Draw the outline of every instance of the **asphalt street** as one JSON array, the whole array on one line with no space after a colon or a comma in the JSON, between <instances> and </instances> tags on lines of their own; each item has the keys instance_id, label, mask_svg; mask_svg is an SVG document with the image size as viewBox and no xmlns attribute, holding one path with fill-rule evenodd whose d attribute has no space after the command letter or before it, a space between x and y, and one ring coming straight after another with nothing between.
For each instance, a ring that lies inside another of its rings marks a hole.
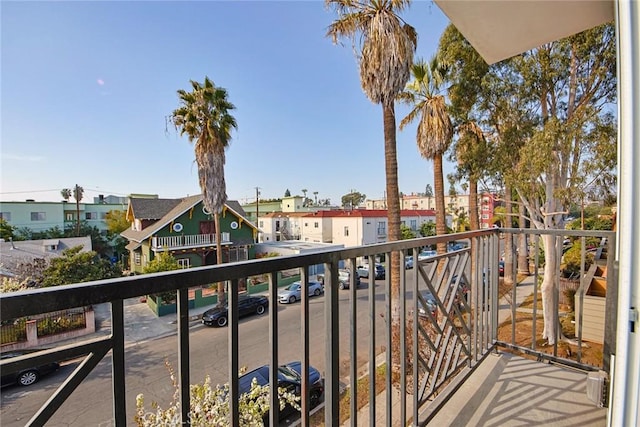
<instances>
[{"instance_id":1,"label":"asphalt street","mask_svg":"<svg viewBox=\"0 0 640 427\"><path fill-rule=\"evenodd\" d=\"M128 300L125 307L126 325L126 377L128 419L133 420L136 396L143 392L147 408L151 408L151 402L157 402L163 407L170 403L175 391L170 378L170 369L177 369L177 342L175 314L157 318L145 304L135 300ZM47 424L51 426L112 426L111 371L111 359L107 356L81 384ZM206 308L190 311L192 319L190 330L190 349L191 383L201 383L208 375L213 385L228 382L228 328L213 328L202 325L197 319ZM3 427L23 425L78 365L80 360L64 362L59 371L26 388L13 386L2 389L0 423ZM249 370L269 362L269 347L268 315L250 317L240 320L239 362ZM302 354L300 302L288 305L278 305L279 362L284 363L300 359ZM310 363L321 372L325 371L324 296L310 298ZM365 279L357 291L357 329L358 343L357 358L360 366L365 364L368 356L370 331L369 322L368 283ZM351 329L349 311L349 290L339 292L339 306L341 378L345 379L349 372L349 333ZM382 315L384 308L384 281L378 281L376 288L376 347L378 352L382 351L385 339L384 332L385 319ZM99 335L110 334L110 316L108 304L95 308Z\"/></svg>"}]
</instances>

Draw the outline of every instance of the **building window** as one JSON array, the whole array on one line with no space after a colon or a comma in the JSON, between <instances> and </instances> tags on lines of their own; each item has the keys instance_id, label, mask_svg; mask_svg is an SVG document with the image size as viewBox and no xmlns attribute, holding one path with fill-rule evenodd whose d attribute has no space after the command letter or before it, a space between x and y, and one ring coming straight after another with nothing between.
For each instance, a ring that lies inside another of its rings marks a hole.
<instances>
[{"instance_id":1,"label":"building window","mask_svg":"<svg viewBox=\"0 0 640 427\"><path fill-rule=\"evenodd\" d=\"M134 264L137 265L141 265L141 254L137 252L134 252Z\"/></svg>"},{"instance_id":2,"label":"building window","mask_svg":"<svg viewBox=\"0 0 640 427\"><path fill-rule=\"evenodd\" d=\"M489 215L487 214L482 214L482 218L483 220L487 220L489 219Z\"/></svg>"},{"instance_id":3,"label":"building window","mask_svg":"<svg viewBox=\"0 0 640 427\"><path fill-rule=\"evenodd\" d=\"M382 222L378 222L378 235L386 235L386 222L380 221Z\"/></svg>"},{"instance_id":4,"label":"building window","mask_svg":"<svg viewBox=\"0 0 640 427\"><path fill-rule=\"evenodd\" d=\"M410 227L413 231L417 230L417 220L413 219L411 220L410 221Z\"/></svg>"},{"instance_id":5,"label":"building window","mask_svg":"<svg viewBox=\"0 0 640 427\"><path fill-rule=\"evenodd\" d=\"M344 229L344 236L347 237L349 236L349 230L348 226L345 226Z\"/></svg>"},{"instance_id":6,"label":"building window","mask_svg":"<svg viewBox=\"0 0 640 427\"><path fill-rule=\"evenodd\" d=\"M179 258L181 259L177 259L178 265L183 269L189 268L190 266L190 259L188 258Z\"/></svg>"},{"instance_id":7,"label":"building window","mask_svg":"<svg viewBox=\"0 0 640 427\"><path fill-rule=\"evenodd\" d=\"M11 213L9 212L0 212L0 219L2 219L8 222L11 221Z\"/></svg>"},{"instance_id":8,"label":"building window","mask_svg":"<svg viewBox=\"0 0 640 427\"><path fill-rule=\"evenodd\" d=\"M319 228L319 222L314 222L314 228Z\"/></svg>"},{"instance_id":9,"label":"building window","mask_svg":"<svg viewBox=\"0 0 640 427\"><path fill-rule=\"evenodd\" d=\"M85 215L85 219L88 220L97 220L98 218L97 212L86 212Z\"/></svg>"},{"instance_id":10,"label":"building window","mask_svg":"<svg viewBox=\"0 0 640 427\"><path fill-rule=\"evenodd\" d=\"M68 213L65 215L66 221L73 221L73 215L72 213Z\"/></svg>"},{"instance_id":11,"label":"building window","mask_svg":"<svg viewBox=\"0 0 640 427\"><path fill-rule=\"evenodd\" d=\"M264 225L263 221L259 221L259 227L262 228L264 227Z\"/></svg>"},{"instance_id":12,"label":"building window","mask_svg":"<svg viewBox=\"0 0 640 427\"><path fill-rule=\"evenodd\" d=\"M46 219L46 213L44 212L31 212L31 221L45 221Z\"/></svg>"},{"instance_id":13,"label":"building window","mask_svg":"<svg viewBox=\"0 0 640 427\"><path fill-rule=\"evenodd\" d=\"M304 227L308 227L308 223L306 221L304 224Z\"/></svg>"},{"instance_id":14,"label":"building window","mask_svg":"<svg viewBox=\"0 0 640 427\"><path fill-rule=\"evenodd\" d=\"M483 211L487 211L489 210L489 206L485 205L483 205L482 208Z\"/></svg>"}]
</instances>

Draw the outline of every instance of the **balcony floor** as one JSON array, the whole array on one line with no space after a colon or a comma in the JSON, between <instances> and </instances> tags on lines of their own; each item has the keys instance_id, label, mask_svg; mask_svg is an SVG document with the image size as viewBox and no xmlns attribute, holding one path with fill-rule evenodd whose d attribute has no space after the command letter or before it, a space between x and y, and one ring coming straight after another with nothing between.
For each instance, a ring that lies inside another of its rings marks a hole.
<instances>
[{"instance_id":1,"label":"balcony floor","mask_svg":"<svg viewBox=\"0 0 640 427\"><path fill-rule=\"evenodd\" d=\"M527 425L564 426L606 426L606 408L598 408L596 404L588 399L586 392L587 374L582 372L550 364L522 358L506 353L490 355L486 359L437 415L430 424L440 426L523 426Z\"/></svg>"},{"instance_id":2,"label":"balcony floor","mask_svg":"<svg viewBox=\"0 0 640 427\"><path fill-rule=\"evenodd\" d=\"M560 426L601 427L606 425L607 408L600 408L587 398L586 389L587 373L555 365L522 358L508 353L490 354L431 421L428 426L466 427L471 426ZM358 411L357 425L364 427L384 422L386 413L385 393L381 393L376 400L376 422L370 424L369 407L365 406ZM399 426L400 402L399 393L394 392L393 401L393 426ZM412 411L408 400L407 417L411 416ZM341 424L350 427L350 420Z\"/></svg>"}]
</instances>

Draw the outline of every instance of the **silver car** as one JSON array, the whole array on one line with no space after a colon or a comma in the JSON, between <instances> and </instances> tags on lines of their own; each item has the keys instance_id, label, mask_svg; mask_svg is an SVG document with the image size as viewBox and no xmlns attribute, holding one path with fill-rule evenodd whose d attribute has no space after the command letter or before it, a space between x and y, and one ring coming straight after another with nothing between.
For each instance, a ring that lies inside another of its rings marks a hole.
<instances>
[{"instance_id":1,"label":"silver car","mask_svg":"<svg viewBox=\"0 0 640 427\"><path fill-rule=\"evenodd\" d=\"M288 286L278 293L278 301L282 303L293 303L301 299L301 292L302 286L300 282L294 282ZM313 281L309 281L308 296L318 296L324 292L324 288L322 283Z\"/></svg>"}]
</instances>

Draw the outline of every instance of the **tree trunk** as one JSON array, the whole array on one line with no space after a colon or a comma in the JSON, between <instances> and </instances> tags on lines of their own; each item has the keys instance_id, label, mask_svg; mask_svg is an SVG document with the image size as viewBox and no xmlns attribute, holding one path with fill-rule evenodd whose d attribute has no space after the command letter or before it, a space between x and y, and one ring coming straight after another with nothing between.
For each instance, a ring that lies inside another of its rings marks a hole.
<instances>
[{"instance_id":1,"label":"tree trunk","mask_svg":"<svg viewBox=\"0 0 640 427\"><path fill-rule=\"evenodd\" d=\"M76 237L80 237L80 216L79 201L76 197Z\"/></svg>"},{"instance_id":2,"label":"tree trunk","mask_svg":"<svg viewBox=\"0 0 640 427\"><path fill-rule=\"evenodd\" d=\"M388 236L387 241L395 241L400 240L400 204L398 182L396 140L396 121L393 101L383 104L384 142L385 156L386 189L388 216ZM388 265L388 274L390 274L391 297L392 355L392 362L394 370L399 369L400 363L400 291L400 253L395 251L391 253L390 265Z\"/></svg>"},{"instance_id":3,"label":"tree trunk","mask_svg":"<svg viewBox=\"0 0 640 427\"><path fill-rule=\"evenodd\" d=\"M528 254L527 235L523 233L518 235L518 248L517 269L518 274L529 275L528 260ZM520 229L526 229L525 208L523 203L519 203L519 214L518 223Z\"/></svg>"},{"instance_id":4,"label":"tree trunk","mask_svg":"<svg viewBox=\"0 0 640 427\"><path fill-rule=\"evenodd\" d=\"M434 162L434 183L436 219L436 235L442 235L446 234L446 215L444 197L444 190L443 167L442 154L435 156L433 160ZM443 254L447 252L446 243L438 243L437 248L437 254Z\"/></svg>"},{"instance_id":5,"label":"tree trunk","mask_svg":"<svg viewBox=\"0 0 640 427\"><path fill-rule=\"evenodd\" d=\"M547 340L549 345L553 345L556 341L556 334L554 333L555 315L556 311L553 305L555 284L555 276L559 271L557 264L557 256L554 236L546 234L542 236L544 248L545 267L544 268L544 277L541 286L541 292L543 307L544 326L542 338Z\"/></svg>"},{"instance_id":6,"label":"tree trunk","mask_svg":"<svg viewBox=\"0 0 640 427\"><path fill-rule=\"evenodd\" d=\"M214 216L215 231L216 239L216 263L219 265L223 263L222 258L221 234L219 217L219 213L215 211ZM218 306L223 306L225 303L225 291L224 282L218 282L217 286Z\"/></svg>"},{"instance_id":7,"label":"tree trunk","mask_svg":"<svg viewBox=\"0 0 640 427\"><path fill-rule=\"evenodd\" d=\"M514 257L514 236L510 233L505 233L504 238L504 283L507 285L513 285L514 281L513 275ZM512 228L512 188L510 184L505 184L505 228Z\"/></svg>"},{"instance_id":8,"label":"tree trunk","mask_svg":"<svg viewBox=\"0 0 640 427\"><path fill-rule=\"evenodd\" d=\"M469 222L471 230L479 230L478 205L478 186L477 180L470 178L469 183Z\"/></svg>"}]
</instances>

